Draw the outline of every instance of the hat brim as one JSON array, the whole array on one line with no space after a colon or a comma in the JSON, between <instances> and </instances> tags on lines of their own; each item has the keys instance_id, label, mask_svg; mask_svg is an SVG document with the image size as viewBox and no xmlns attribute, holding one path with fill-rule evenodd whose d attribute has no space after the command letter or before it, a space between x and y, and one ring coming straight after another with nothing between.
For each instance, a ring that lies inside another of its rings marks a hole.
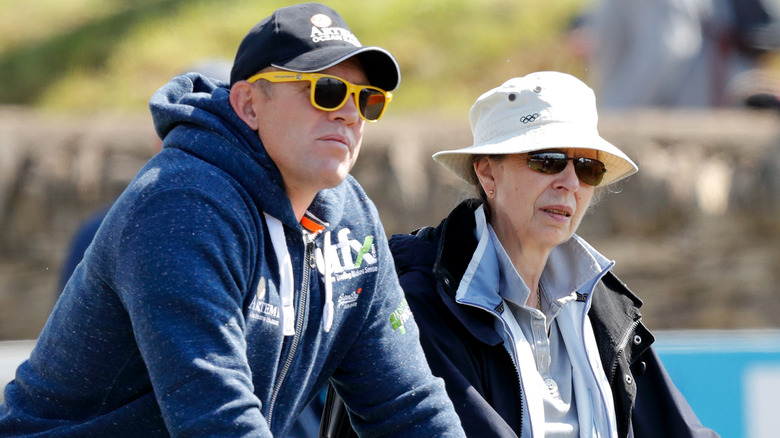
<instances>
[{"instance_id":1,"label":"hat brim","mask_svg":"<svg viewBox=\"0 0 780 438\"><path fill-rule=\"evenodd\" d=\"M551 149L586 149L599 151L598 159L603 162L607 170L600 186L608 185L635 173L638 169L637 165L625 154L616 147L599 136L598 132L583 125L578 125L570 123L553 123L548 124L513 133L509 136L455 150L447 150L438 152L433 155L433 159L444 166L462 180L471 183L473 170L473 155L498 155L526 153Z\"/></svg>"},{"instance_id":2,"label":"hat brim","mask_svg":"<svg viewBox=\"0 0 780 438\"><path fill-rule=\"evenodd\" d=\"M359 47L329 46L307 52L283 62L273 63L272 66L280 69L304 73L310 73L320 71L332 67L353 57L357 57L361 61L370 84L386 91L395 90L400 84L401 77L399 65L392 55L384 49L375 46Z\"/></svg>"}]
</instances>

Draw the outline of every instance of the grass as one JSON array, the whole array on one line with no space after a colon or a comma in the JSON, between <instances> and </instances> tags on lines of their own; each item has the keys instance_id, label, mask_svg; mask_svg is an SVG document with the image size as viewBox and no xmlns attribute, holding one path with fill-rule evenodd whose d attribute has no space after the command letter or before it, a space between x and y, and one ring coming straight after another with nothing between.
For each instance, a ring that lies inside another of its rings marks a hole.
<instances>
[{"instance_id":1,"label":"grass","mask_svg":"<svg viewBox=\"0 0 780 438\"><path fill-rule=\"evenodd\" d=\"M206 0L35 0L30 2L0 0L0 103L32 106L52 111L81 112L146 112L149 97L171 77L204 58L217 58L231 62L241 38L259 20L290 1ZM391 51L400 63L403 77L402 85L394 94L393 113L432 111L463 115L478 95L512 77L540 70L561 70L589 81L585 65L568 50L564 33L570 21L591 0L366 0L324 0L326 4L339 11L365 45L379 45ZM766 60L771 69L780 72L780 55Z\"/></svg>"},{"instance_id":2,"label":"grass","mask_svg":"<svg viewBox=\"0 0 780 438\"><path fill-rule=\"evenodd\" d=\"M292 3L283 1L211 0L36 0L32 3L0 0L0 102L38 107L54 111L101 112L107 110L129 112L146 111L148 99L156 89L187 66L205 58L220 58L231 61L242 37L254 24L277 8ZM499 84L509 77L540 69L564 69L576 74L580 68L561 47L560 34L584 0L425 0L371 0L364 2L325 0L326 4L338 10L364 45L378 45L392 51L402 67L403 85L395 94L393 110L401 112L435 107L445 111L463 112L481 92Z\"/></svg>"}]
</instances>

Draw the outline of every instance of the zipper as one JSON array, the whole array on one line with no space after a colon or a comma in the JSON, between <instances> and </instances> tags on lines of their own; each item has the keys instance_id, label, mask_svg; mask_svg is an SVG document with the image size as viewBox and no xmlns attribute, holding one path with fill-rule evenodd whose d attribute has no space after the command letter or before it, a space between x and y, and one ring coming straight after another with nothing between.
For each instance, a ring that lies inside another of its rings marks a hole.
<instances>
[{"instance_id":1,"label":"zipper","mask_svg":"<svg viewBox=\"0 0 780 438\"><path fill-rule=\"evenodd\" d=\"M269 402L267 421L270 429L273 418L274 408L283 383L289 371L299 343L302 336L305 310L307 305L309 291L311 270L314 262L314 242L315 236L304 233L303 237L305 244L302 285L301 290L296 318L295 334L288 354L280 372Z\"/></svg>"},{"instance_id":2,"label":"zipper","mask_svg":"<svg viewBox=\"0 0 780 438\"><path fill-rule=\"evenodd\" d=\"M630 326L628 330L624 333L623 337L617 347L617 353L615 359L611 365L611 369L609 375L607 376L609 383L611 389L613 385L616 371L620 356L623 352L629 340L630 336L634 331L640 322L637 320ZM591 354L586 345L583 338L583 347L588 361L591 362L592 360L590 356ZM604 396L601 397L603 407L607 413L609 411L609 407L604 402ZM588 366L595 380L599 381L592 366ZM586 312L582 322L583 328L588 317ZM610 423L610 416L607 414L607 422ZM599 384L600 392L603 388ZM615 413L616 417L615 419L617 422L617 413ZM613 425L608 424L611 430L612 426Z\"/></svg>"},{"instance_id":3,"label":"zipper","mask_svg":"<svg viewBox=\"0 0 780 438\"><path fill-rule=\"evenodd\" d=\"M505 348L506 353L510 356L510 360L516 373L518 387L519 399L520 400L519 407L519 425L518 438L521 438L523 426L523 413L524 415L523 406L523 393L522 380L520 376L520 372L518 367L513 358L510 352ZM510 339L512 336L510 332Z\"/></svg>"},{"instance_id":4,"label":"zipper","mask_svg":"<svg viewBox=\"0 0 780 438\"><path fill-rule=\"evenodd\" d=\"M611 386L614 382L615 375L619 360L620 355L622 354L626 347L632 334L633 334L640 321L636 319L632 324L624 335L621 341L618 345L617 352L615 359L612 364L610 375L610 384Z\"/></svg>"}]
</instances>

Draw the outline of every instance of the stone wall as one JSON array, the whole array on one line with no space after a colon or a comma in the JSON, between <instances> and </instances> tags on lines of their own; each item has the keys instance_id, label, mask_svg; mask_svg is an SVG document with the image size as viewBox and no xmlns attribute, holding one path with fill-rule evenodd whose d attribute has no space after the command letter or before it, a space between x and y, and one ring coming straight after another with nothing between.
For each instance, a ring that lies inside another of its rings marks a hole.
<instances>
[{"instance_id":1,"label":"stone wall","mask_svg":"<svg viewBox=\"0 0 780 438\"><path fill-rule=\"evenodd\" d=\"M651 328L755 328L780 326L780 139L780 119L773 113L726 111L721 112L647 111L602 116L601 134L624 149L640 166L641 171L605 196L585 218L579 232L609 258L617 260L615 272L646 301L642 312ZM16 108L0 109L0 339L36 338L55 300L58 271L72 232L91 211L113 200L155 149L155 137L149 118L106 115L68 117L47 115ZM460 183L429 158L438 149L465 146L471 142L467 121L422 116L386 119L367 128L361 156L353 173L376 203L389 235L439 222L458 201L469 194Z\"/></svg>"}]
</instances>

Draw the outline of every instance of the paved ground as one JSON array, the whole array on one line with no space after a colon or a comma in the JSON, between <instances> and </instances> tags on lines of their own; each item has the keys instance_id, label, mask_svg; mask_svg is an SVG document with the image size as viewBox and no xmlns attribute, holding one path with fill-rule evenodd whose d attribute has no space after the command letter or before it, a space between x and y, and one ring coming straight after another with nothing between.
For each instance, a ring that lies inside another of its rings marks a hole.
<instances>
[{"instance_id":1,"label":"paved ground","mask_svg":"<svg viewBox=\"0 0 780 438\"><path fill-rule=\"evenodd\" d=\"M4 341L0 342L0 389L0 402L2 402L5 385L14 378L16 367L29 357L30 352L35 344L35 341L29 340L22 340L20 341Z\"/></svg>"}]
</instances>

